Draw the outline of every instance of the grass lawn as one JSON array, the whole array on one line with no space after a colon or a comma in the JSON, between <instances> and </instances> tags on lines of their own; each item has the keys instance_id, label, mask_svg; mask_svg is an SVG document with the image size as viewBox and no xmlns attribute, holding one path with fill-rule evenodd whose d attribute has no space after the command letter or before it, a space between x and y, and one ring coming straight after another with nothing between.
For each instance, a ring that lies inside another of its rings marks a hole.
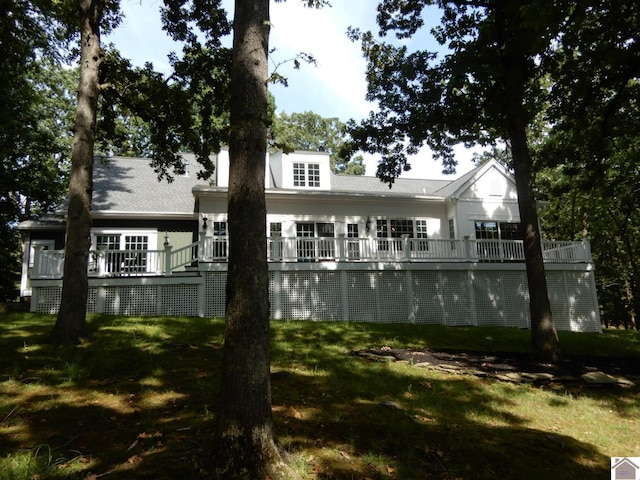
<instances>
[{"instance_id":1,"label":"grass lawn","mask_svg":"<svg viewBox=\"0 0 640 480\"><path fill-rule=\"evenodd\" d=\"M590 388L578 383L537 386L499 382L493 379L442 373L402 363L374 363L350 354L352 350L376 347L452 348L488 351L529 351L529 332L515 329L277 321L272 323L273 412L280 441L292 456L303 479L598 479L609 478L610 456L640 456L640 387ZM91 315L92 342L74 348L57 348L45 343L56 317L46 315L9 313L0 316L0 480L88 479L207 479L205 468L217 408L223 337L223 321L197 318L128 318ZM603 335L560 333L564 354L624 355L640 357L640 333L610 330Z\"/></svg>"}]
</instances>

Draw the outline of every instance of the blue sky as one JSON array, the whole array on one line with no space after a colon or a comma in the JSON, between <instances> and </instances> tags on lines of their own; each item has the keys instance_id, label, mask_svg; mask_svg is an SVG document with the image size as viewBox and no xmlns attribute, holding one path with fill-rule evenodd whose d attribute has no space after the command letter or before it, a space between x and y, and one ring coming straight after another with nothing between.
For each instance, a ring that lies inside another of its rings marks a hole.
<instances>
[{"instance_id":1,"label":"blue sky","mask_svg":"<svg viewBox=\"0 0 640 480\"><path fill-rule=\"evenodd\" d=\"M331 8L311 9L302 6L300 0L289 0L282 3L271 2L271 22L270 47L275 49L270 59L271 69L278 67L278 72L288 78L288 87L273 84L270 88L276 99L277 110L288 113L312 111L324 117L337 117L344 121L353 118L357 120L364 118L376 106L366 101L365 61L362 57L359 44L351 42L345 34L349 26L375 31L376 0L331 0ZM125 15L122 25L110 35L103 38L105 42L114 43L124 56L139 66L150 60L157 70L169 71L167 54L172 51L179 53L180 47L174 44L162 31L159 13L162 0L121 0L121 7ZM411 160L412 171L402 176L413 178L453 178L468 171L472 166L469 160L471 153L462 148L457 151L459 160L458 175L442 177L440 164L432 159L429 151L425 149L416 157ZM302 64L299 70L293 69L291 62L284 63L300 52L310 53L317 61L317 66ZM375 175L375 157L366 157L367 175ZM222 0L228 11L233 9L233 0ZM421 43L418 47L436 49L438 44ZM435 16L426 21L437 22L439 17Z\"/></svg>"}]
</instances>

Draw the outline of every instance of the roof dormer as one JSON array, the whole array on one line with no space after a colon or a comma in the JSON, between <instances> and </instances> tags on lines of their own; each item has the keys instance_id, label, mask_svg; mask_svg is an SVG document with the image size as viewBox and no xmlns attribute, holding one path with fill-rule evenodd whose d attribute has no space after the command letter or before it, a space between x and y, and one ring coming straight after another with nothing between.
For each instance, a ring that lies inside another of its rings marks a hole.
<instances>
[{"instance_id":1,"label":"roof dormer","mask_svg":"<svg viewBox=\"0 0 640 480\"><path fill-rule=\"evenodd\" d=\"M331 190L331 175L329 154L325 152L308 152L296 151L289 154L285 154L278 152L270 155L270 163L275 185L272 186L279 188L302 190Z\"/></svg>"}]
</instances>

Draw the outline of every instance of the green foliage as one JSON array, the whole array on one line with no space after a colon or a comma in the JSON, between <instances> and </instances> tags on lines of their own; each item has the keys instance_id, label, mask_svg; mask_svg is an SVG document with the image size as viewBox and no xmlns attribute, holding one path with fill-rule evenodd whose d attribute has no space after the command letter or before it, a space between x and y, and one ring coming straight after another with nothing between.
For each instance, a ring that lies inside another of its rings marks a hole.
<instances>
[{"instance_id":1,"label":"green foliage","mask_svg":"<svg viewBox=\"0 0 640 480\"><path fill-rule=\"evenodd\" d=\"M69 87L70 71L61 67L56 60L61 43L56 41L58 24L47 16L51 13L49 5L40 6L38 2L10 2L3 5L4 10L0 20L0 41L6 53L0 59L0 93L2 100L0 111L0 239L0 268L4 273L0 281L0 301L15 299L16 283L20 268L19 239L15 228L18 222L45 213L60 200L64 187L64 174L69 153L71 123L68 113L72 108L72 99Z\"/></svg>"},{"instance_id":2,"label":"green foliage","mask_svg":"<svg viewBox=\"0 0 640 480\"><path fill-rule=\"evenodd\" d=\"M363 54L367 59L368 100L378 102L380 109L359 124L350 121L348 129L353 138L349 152L360 150L383 153L377 176L390 183L410 167L407 158L426 145L443 161L443 172L455 172L456 160L453 155L453 146L458 144L486 146L509 140L510 121L507 104L506 79L502 62L511 56L522 58L528 78L522 82L525 122L531 121L540 107L544 92L540 80L544 72L537 65L536 59L546 51L560 29L559 20L567 13L564 5L535 0L517 4L492 1L480 4L473 2L438 2L442 14L440 24L430 32L424 31L424 16L436 14L431 0L413 2L395 1L381 3L378 9L378 21L381 36L393 31L399 40L415 36L432 36L448 50L444 55L434 51L410 51L405 42L382 42L373 33L350 29L350 38L361 42Z\"/></svg>"},{"instance_id":3,"label":"green foliage","mask_svg":"<svg viewBox=\"0 0 640 480\"><path fill-rule=\"evenodd\" d=\"M554 126L548 132L538 155L540 187L550 202L543 219L546 231L552 236L573 239L587 236L591 238L603 319L608 324L631 326L640 311L640 226L638 185L640 181L640 138L637 127L640 116L640 47L636 38L640 25L640 6L635 2L576 2L576 7L561 45L543 60L554 78L546 113L547 122Z\"/></svg>"},{"instance_id":4,"label":"green foliage","mask_svg":"<svg viewBox=\"0 0 640 480\"><path fill-rule=\"evenodd\" d=\"M271 128L272 146L285 151L299 150L316 151L323 151L330 154L331 167L334 173L361 175L365 173L365 169L361 155L350 160L340 157L339 153L345 143L346 125L337 118L324 118L317 114L307 111L308 112L287 114L283 112L275 115Z\"/></svg>"},{"instance_id":5,"label":"green foliage","mask_svg":"<svg viewBox=\"0 0 640 480\"><path fill-rule=\"evenodd\" d=\"M190 2L183 0L166 0L161 9L163 28L182 48L182 56L172 53L169 58L172 68L171 74L166 76L156 71L150 62L141 68L135 68L115 50L106 51L102 74L103 87L99 126L102 131L100 149L105 152L132 153L149 157L159 178L172 179L172 172L181 173L184 169L180 153L186 151L193 152L203 167L200 177L209 178L214 170L209 155L218 151L228 138L229 85L230 79L231 49L222 47L221 39L230 33L230 25L219 0L205 0Z\"/></svg>"}]
</instances>

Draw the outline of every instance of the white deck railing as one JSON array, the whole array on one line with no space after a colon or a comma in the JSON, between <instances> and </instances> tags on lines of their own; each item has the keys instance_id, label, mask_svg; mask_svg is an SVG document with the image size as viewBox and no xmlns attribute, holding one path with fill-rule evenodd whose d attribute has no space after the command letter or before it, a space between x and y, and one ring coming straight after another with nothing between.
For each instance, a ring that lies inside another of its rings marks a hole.
<instances>
[{"instance_id":1,"label":"white deck railing","mask_svg":"<svg viewBox=\"0 0 640 480\"><path fill-rule=\"evenodd\" d=\"M271 237L267 239L268 262L381 262L524 262L523 241L479 240L466 238L461 240L423 239L405 238L363 238ZM91 251L89 259L89 275L99 277L157 275L168 275L200 262L226 262L228 257L228 237L206 237L200 241L174 250L169 245L163 250L109 250ZM579 242L567 242L549 241L543 242L543 256L546 263L584 263L592 261L589 242L584 240ZM64 251L36 250L31 278L61 278L63 274Z\"/></svg>"}]
</instances>

